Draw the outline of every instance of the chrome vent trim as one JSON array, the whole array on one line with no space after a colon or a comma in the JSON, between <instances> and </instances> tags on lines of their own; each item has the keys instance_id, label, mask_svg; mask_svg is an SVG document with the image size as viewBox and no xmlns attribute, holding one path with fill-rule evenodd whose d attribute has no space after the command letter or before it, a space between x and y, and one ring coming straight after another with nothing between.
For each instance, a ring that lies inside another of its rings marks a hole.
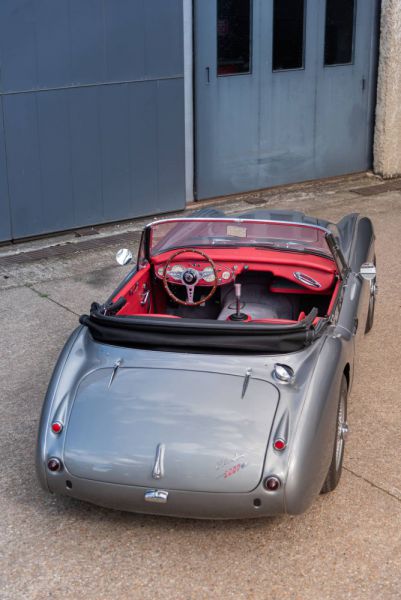
<instances>
[{"instance_id":1,"label":"chrome vent trim","mask_svg":"<svg viewBox=\"0 0 401 600\"><path fill-rule=\"evenodd\" d=\"M305 285L307 285L314 288L321 288L322 286L320 283L311 277L301 272L294 272L293 275L296 279Z\"/></svg>"}]
</instances>

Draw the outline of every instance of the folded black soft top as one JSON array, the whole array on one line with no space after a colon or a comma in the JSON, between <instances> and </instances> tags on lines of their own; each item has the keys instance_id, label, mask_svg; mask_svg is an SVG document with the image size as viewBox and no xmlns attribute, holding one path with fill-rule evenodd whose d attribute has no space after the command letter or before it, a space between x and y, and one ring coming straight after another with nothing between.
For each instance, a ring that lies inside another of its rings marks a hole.
<instances>
[{"instance_id":1,"label":"folded black soft top","mask_svg":"<svg viewBox=\"0 0 401 600\"><path fill-rule=\"evenodd\" d=\"M143 347L157 350L164 349L195 352L217 352L225 351L241 353L251 352L268 353L281 353L297 351L311 344L319 336L328 319L321 319L315 328L313 322L317 315L317 309L313 309L307 317L298 323L285 325L281 324L237 323L198 319L173 319L161 317L135 316L111 316L102 314L102 307L94 304L90 315L82 315L79 322L88 327L94 339L99 342L127 347Z\"/></svg>"}]
</instances>

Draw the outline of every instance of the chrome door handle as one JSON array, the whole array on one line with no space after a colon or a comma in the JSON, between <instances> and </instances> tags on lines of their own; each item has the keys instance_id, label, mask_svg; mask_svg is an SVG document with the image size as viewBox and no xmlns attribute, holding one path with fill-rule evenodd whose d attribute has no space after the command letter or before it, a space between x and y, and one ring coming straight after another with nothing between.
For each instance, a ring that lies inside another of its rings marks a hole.
<instances>
[{"instance_id":1,"label":"chrome door handle","mask_svg":"<svg viewBox=\"0 0 401 600\"><path fill-rule=\"evenodd\" d=\"M149 298L150 292L150 290L146 290L148 291L143 292L141 296L142 296L141 299L140 303L142 307L143 306L146 305Z\"/></svg>"}]
</instances>

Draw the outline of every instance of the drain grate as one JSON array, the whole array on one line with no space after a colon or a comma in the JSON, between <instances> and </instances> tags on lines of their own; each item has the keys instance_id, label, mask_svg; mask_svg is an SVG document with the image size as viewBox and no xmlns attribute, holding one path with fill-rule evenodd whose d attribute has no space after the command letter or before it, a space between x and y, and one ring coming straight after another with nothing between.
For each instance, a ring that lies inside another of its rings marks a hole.
<instances>
[{"instance_id":1,"label":"drain grate","mask_svg":"<svg viewBox=\"0 0 401 600\"><path fill-rule=\"evenodd\" d=\"M397 180L392 180L382 184L378 184L373 186L369 186L358 188L352 189L349 191L363 196L373 196L379 194L385 193L391 191L401 191L401 179L395 179Z\"/></svg>"},{"instance_id":2,"label":"drain grate","mask_svg":"<svg viewBox=\"0 0 401 600\"><path fill-rule=\"evenodd\" d=\"M141 235L141 230L134 232L129 232L82 241L73 243L69 242L53 246L25 252L20 252L16 254L0 257L0 266L5 266L13 264L21 264L54 258L67 257L85 251L89 251L111 246L118 248L125 245L131 247L135 244L139 243Z\"/></svg>"}]
</instances>

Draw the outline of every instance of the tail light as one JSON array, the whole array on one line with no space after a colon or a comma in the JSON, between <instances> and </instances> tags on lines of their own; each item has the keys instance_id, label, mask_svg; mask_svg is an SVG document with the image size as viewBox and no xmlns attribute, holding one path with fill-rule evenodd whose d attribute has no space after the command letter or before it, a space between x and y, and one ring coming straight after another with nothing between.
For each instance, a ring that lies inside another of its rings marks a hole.
<instances>
[{"instance_id":1,"label":"tail light","mask_svg":"<svg viewBox=\"0 0 401 600\"><path fill-rule=\"evenodd\" d=\"M274 441L273 445L274 449L281 452L282 451L286 448L286 442L282 438L278 438Z\"/></svg>"},{"instance_id":2,"label":"tail light","mask_svg":"<svg viewBox=\"0 0 401 600\"><path fill-rule=\"evenodd\" d=\"M270 476L266 478L264 482L264 486L267 491L275 491L279 489L281 485L281 483L278 477L274 476Z\"/></svg>"},{"instance_id":3,"label":"tail light","mask_svg":"<svg viewBox=\"0 0 401 600\"><path fill-rule=\"evenodd\" d=\"M63 428L63 424L59 421L54 421L51 426L51 428L52 432L57 434L61 433L61 432Z\"/></svg>"},{"instance_id":4,"label":"tail light","mask_svg":"<svg viewBox=\"0 0 401 600\"><path fill-rule=\"evenodd\" d=\"M61 470L62 465L61 462L58 458L53 457L48 460L47 465L48 469L52 472L56 472Z\"/></svg>"}]
</instances>

